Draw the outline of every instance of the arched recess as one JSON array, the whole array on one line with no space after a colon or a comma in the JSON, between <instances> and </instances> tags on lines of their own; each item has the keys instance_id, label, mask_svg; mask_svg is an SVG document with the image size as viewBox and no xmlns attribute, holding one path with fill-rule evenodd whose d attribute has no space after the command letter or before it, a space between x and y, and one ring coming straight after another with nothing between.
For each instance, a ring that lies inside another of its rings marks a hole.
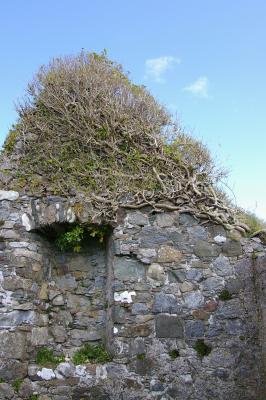
<instances>
[{"instance_id":1,"label":"arched recess","mask_svg":"<svg viewBox=\"0 0 266 400\"><path fill-rule=\"evenodd\" d=\"M38 246L38 252L42 254L43 268L41 281L37 282L40 287L39 292L39 305L45 308L49 318L49 325L47 338L40 343L46 345L71 356L79 347L88 342L100 342L109 343L108 337L110 333L107 324L108 316L111 312L110 276L108 261L110 253L111 228L103 224L88 224L77 215L74 208L64 201L43 202L35 201L23 215L22 222L27 231L32 234L33 240ZM72 232L77 228L83 228L83 233L78 250L71 246L65 249L59 247L58 242L66 233Z\"/></svg>"}]
</instances>

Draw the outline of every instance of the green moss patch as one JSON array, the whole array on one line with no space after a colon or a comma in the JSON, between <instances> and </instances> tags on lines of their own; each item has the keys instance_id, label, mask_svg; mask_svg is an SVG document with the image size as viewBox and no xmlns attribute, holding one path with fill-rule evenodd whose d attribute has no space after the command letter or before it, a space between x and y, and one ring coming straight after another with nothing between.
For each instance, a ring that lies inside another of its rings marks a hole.
<instances>
[{"instance_id":1,"label":"green moss patch","mask_svg":"<svg viewBox=\"0 0 266 400\"><path fill-rule=\"evenodd\" d=\"M196 342L194 347L200 357L203 357L209 355L211 353L212 347L206 344L203 339L198 339Z\"/></svg>"}]
</instances>

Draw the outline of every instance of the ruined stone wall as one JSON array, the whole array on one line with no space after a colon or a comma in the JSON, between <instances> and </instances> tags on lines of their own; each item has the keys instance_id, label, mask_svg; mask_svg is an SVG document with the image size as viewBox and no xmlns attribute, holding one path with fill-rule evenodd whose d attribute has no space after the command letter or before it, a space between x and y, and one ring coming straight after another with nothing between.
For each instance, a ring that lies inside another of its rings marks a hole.
<instances>
[{"instance_id":1,"label":"ruined stone wall","mask_svg":"<svg viewBox=\"0 0 266 400\"><path fill-rule=\"evenodd\" d=\"M119 221L104 246L91 239L78 254L59 252L48 234L56 225L86 221L86 203L78 215L75 202L60 198L32 199L14 192L0 191L0 378L0 398L50 400L90 399L131 400L152 399L203 400L207 399L242 400L265 399L265 342L266 328L265 303L266 263L265 248L259 239L242 239L235 233L227 233L222 227L210 224L202 226L191 215L172 212L157 214L146 208L140 211L119 212ZM73 354L85 343L97 343L103 341L113 356L113 361L105 364L73 365ZM52 349L55 355L66 358L57 366L44 367L36 364L36 353L41 348ZM203 345L208 354L200 354Z\"/></svg>"}]
</instances>

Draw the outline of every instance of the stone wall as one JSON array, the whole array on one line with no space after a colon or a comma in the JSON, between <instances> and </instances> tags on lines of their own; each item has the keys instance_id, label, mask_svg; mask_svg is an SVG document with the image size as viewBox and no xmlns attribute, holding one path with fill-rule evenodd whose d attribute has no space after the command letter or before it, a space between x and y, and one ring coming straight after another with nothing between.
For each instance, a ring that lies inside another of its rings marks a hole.
<instances>
[{"instance_id":1,"label":"stone wall","mask_svg":"<svg viewBox=\"0 0 266 400\"><path fill-rule=\"evenodd\" d=\"M155 213L147 208L140 211L119 211L118 222L105 244L101 245L95 240L88 241L79 254L59 252L54 244L53 233L60 225L87 222L86 202L77 208L76 201L55 197L40 199L29 198L14 192L0 191L0 377L0 398L49 400L90 399L131 400L152 399L203 400L207 399L240 400L265 400L266 334L265 294L266 274L266 250L260 239L244 239L234 232L227 232L220 226L211 224L203 226L190 215L175 212ZM105 364L73 365L73 355L84 343L104 342L114 360ZM36 353L43 348L51 349L57 357L63 355L65 359L57 366L45 368L36 363Z\"/></svg>"}]
</instances>

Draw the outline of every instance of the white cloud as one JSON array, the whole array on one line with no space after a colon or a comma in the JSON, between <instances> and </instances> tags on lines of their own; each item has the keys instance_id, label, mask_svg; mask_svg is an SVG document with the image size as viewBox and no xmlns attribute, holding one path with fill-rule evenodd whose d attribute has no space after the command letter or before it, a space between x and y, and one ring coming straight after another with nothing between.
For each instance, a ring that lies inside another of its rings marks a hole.
<instances>
[{"instance_id":1,"label":"white cloud","mask_svg":"<svg viewBox=\"0 0 266 400\"><path fill-rule=\"evenodd\" d=\"M196 81L189 85L184 88L183 89L183 90L191 93L192 95L200 97L204 97L207 98L208 96L208 83L209 85L208 78L206 77L201 77L196 80Z\"/></svg>"},{"instance_id":2,"label":"white cloud","mask_svg":"<svg viewBox=\"0 0 266 400\"><path fill-rule=\"evenodd\" d=\"M171 56L163 56L157 58L151 59L147 59L145 62L146 72L145 77L149 79L151 79L157 82L162 82L164 81L163 76L166 71L170 69L176 64L180 64L181 60L178 58Z\"/></svg>"}]
</instances>

